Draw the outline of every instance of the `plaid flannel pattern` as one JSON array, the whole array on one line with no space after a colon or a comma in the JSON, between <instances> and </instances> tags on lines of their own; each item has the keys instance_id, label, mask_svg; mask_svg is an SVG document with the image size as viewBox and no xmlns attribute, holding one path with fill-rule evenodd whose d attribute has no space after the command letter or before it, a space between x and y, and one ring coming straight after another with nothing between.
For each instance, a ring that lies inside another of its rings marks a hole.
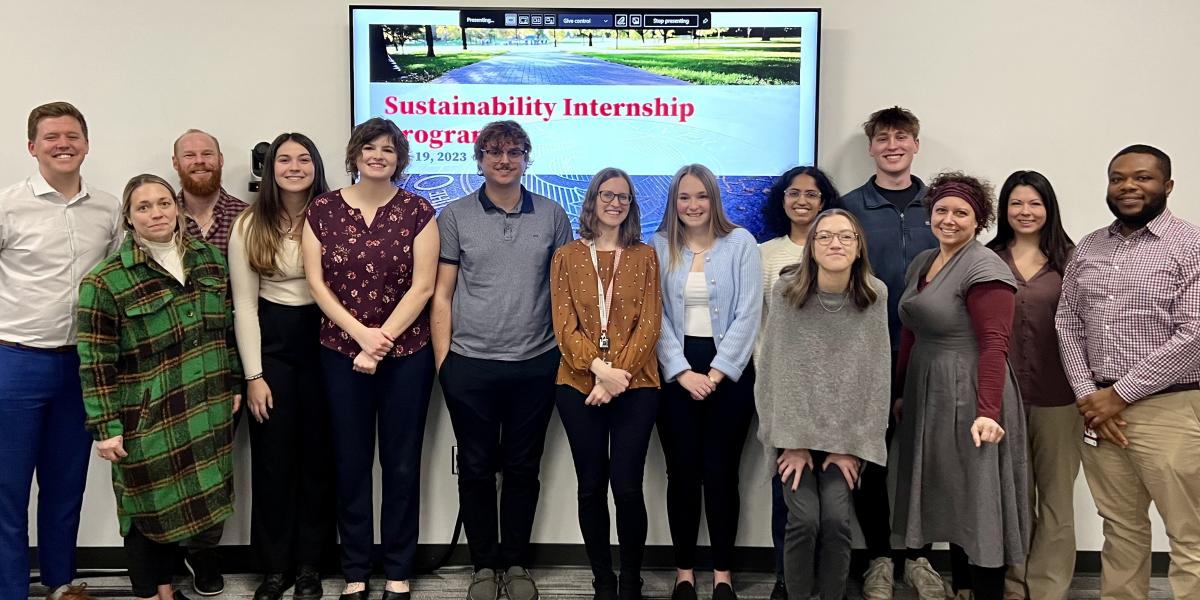
<instances>
[{"instance_id":1,"label":"plaid flannel pattern","mask_svg":"<svg viewBox=\"0 0 1200 600\"><path fill-rule=\"evenodd\" d=\"M1168 210L1151 221L1148 225L1127 237L1121 235L1119 223L1088 235L1081 242L1066 269L1056 322L1064 366L1076 397L1082 397L1097 390L1096 382L1115 381L1114 390L1128 402L1134 402L1172 385L1200 381L1200 228L1176 217Z\"/></svg>"},{"instance_id":2,"label":"plaid flannel pattern","mask_svg":"<svg viewBox=\"0 0 1200 600\"><path fill-rule=\"evenodd\" d=\"M233 426L232 401L241 373L234 340L225 261L217 248L189 237L182 257L187 283L181 284L154 263L129 235L118 252L101 263L83 280L80 291L78 347L88 427L98 441L121 435L128 456L113 464L112 475L122 536L127 535L133 522L149 540L171 542L189 538L233 514L232 457Z\"/></svg>"},{"instance_id":3,"label":"plaid flannel pattern","mask_svg":"<svg viewBox=\"0 0 1200 600\"><path fill-rule=\"evenodd\" d=\"M191 237L201 240L217 247L221 252L223 256L227 256L229 240L235 220L248 206L245 202L229 194L221 187L217 201L213 208L213 220L209 228L207 236L202 235L199 223L190 216L186 216L187 232ZM182 205L184 201L182 190L177 197Z\"/></svg>"}]
</instances>

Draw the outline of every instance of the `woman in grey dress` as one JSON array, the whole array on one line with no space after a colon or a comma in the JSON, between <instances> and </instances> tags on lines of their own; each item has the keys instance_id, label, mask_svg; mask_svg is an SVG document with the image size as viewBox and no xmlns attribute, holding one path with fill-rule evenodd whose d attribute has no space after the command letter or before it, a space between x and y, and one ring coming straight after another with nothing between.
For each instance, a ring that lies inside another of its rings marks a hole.
<instances>
[{"instance_id":1,"label":"woman in grey dress","mask_svg":"<svg viewBox=\"0 0 1200 600\"><path fill-rule=\"evenodd\" d=\"M897 373L904 378L902 400L897 401L899 424L898 483L893 534L910 549L934 542L950 542L954 588L960 597L1001 600L1006 566L1024 561L1030 537L1027 483L1025 424L1018 389L1006 361L1014 305L1015 281L1005 262L974 239L995 217L990 185L960 173L945 173L932 182L926 200L938 246L917 256L907 272L907 287L900 301L900 317L904 325Z\"/></svg>"}]
</instances>

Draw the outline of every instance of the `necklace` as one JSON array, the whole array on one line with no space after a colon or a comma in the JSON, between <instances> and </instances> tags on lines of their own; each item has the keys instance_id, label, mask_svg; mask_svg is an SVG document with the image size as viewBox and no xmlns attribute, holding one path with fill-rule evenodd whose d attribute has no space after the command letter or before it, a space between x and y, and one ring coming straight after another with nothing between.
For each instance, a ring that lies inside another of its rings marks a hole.
<instances>
[{"instance_id":1,"label":"necklace","mask_svg":"<svg viewBox=\"0 0 1200 600\"><path fill-rule=\"evenodd\" d=\"M289 216L288 219L290 226L284 232L284 236L289 240L295 241L298 237L298 230L303 222L303 218Z\"/></svg>"},{"instance_id":2,"label":"necklace","mask_svg":"<svg viewBox=\"0 0 1200 600\"><path fill-rule=\"evenodd\" d=\"M201 232L202 236L207 236L208 230L213 224L215 220L215 211L210 213L208 219L203 223L194 217L191 218L196 223L199 228Z\"/></svg>"},{"instance_id":3,"label":"necklace","mask_svg":"<svg viewBox=\"0 0 1200 600\"><path fill-rule=\"evenodd\" d=\"M821 292L818 290L816 295L819 303L824 310L829 313L835 313L840 311L845 305L848 299L848 292L841 294L841 302L834 308L829 307L822 298Z\"/></svg>"}]
</instances>

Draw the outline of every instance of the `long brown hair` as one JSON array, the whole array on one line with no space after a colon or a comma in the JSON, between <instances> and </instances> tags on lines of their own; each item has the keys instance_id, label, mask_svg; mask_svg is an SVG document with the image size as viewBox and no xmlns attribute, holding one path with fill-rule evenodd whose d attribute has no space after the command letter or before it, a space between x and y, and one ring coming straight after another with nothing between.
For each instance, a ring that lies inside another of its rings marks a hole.
<instances>
[{"instance_id":1,"label":"long brown hair","mask_svg":"<svg viewBox=\"0 0 1200 600\"><path fill-rule=\"evenodd\" d=\"M673 178L669 188L666 208L658 230L665 235L670 249L668 265L668 270L674 270L682 259L681 249L684 243L683 234L683 226L678 214L677 199L682 178L688 174L698 178L704 186L710 202L709 219L709 228L714 238L726 236L737 227L728 218L723 209L719 187L714 174L702 164L689 164L679 169Z\"/></svg>"},{"instance_id":2,"label":"long brown hair","mask_svg":"<svg viewBox=\"0 0 1200 600\"><path fill-rule=\"evenodd\" d=\"M851 274L848 290L850 299L859 310L864 310L878 300L878 294L869 281L873 274L869 259L866 239L861 224L853 214L843 209L834 208L823 211L815 218L809 230L800 263L788 266L781 270L781 280L785 282L783 293L784 298L797 309L802 308L805 304L818 290L818 279L819 267L813 255L816 234L822 220L832 216L842 216L847 218L858 237L857 246L857 256L851 267Z\"/></svg>"},{"instance_id":3,"label":"long brown hair","mask_svg":"<svg viewBox=\"0 0 1200 600\"><path fill-rule=\"evenodd\" d=\"M239 217L235 225L245 237L246 254L251 269L262 276L272 276L278 271L277 258L284 236L278 224L291 217L286 212L274 173L274 165L279 148L288 141L293 141L304 147L313 162L314 176L304 205L305 211L313 198L329 190L325 177L323 162L315 144L305 135L298 133L282 133L274 139L264 157L263 164L264 175L257 200Z\"/></svg>"},{"instance_id":4,"label":"long brown hair","mask_svg":"<svg viewBox=\"0 0 1200 600\"><path fill-rule=\"evenodd\" d=\"M173 199L175 199L177 211L176 228L174 232L174 239L181 257L186 247L187 224L184 210L178 200L178 196L174 188L163 178L157 175L147 173L135 176L128 181L122 193L122 205L121 212L124 222L124 227L135 240L137 239L132 223L129 218L131 207L131 195L139 188L145 185L157 184L165 188Z\"/></svg>"},{"instance_id":5,"label":"long brown hair","mask_svg":"<svg viewBox=\"0 0 1200 600\"><path fill-rule=\"evenodd\" d=\"M622 247L629 247L639 242L641 237L640 211L632 181L628 174L619 168L607 167L598 172L590 181L579 215L579 238L587 240L595 239L598 219L597 214L598 198L601 186L608 181L615 178L620 178L624 179L629 189L630 202L627 214L619 229L617 244Z\"/></svg>"}]
</instances>

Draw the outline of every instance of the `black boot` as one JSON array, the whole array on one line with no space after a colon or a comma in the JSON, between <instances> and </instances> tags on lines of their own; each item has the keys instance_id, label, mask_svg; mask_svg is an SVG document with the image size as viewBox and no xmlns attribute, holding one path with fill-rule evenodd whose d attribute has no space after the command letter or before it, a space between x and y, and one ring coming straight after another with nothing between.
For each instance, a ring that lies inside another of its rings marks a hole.
<instances>
[{"instance_id":1,"label":"black boot","mask_svg":"<svg viewBox=\"0 0 1200 600\"><path fill-rule=\"evenodd\" d=\"M617 577L611 573L607 573L602 576L593 579L594 595L594 600L618 600L617 591Z\"/></svg>"},{"instance_id":2,"label":"black boot","mask_svg":"<svg viewBox=\"0 0 1200 600\"><path fill-rule=\"evenodd\" d=\"M641 592L644 581L639 577L626 576L623 572L619 580L618 592L619 600L642 600Z\"/></svg>"}]
</instances>

